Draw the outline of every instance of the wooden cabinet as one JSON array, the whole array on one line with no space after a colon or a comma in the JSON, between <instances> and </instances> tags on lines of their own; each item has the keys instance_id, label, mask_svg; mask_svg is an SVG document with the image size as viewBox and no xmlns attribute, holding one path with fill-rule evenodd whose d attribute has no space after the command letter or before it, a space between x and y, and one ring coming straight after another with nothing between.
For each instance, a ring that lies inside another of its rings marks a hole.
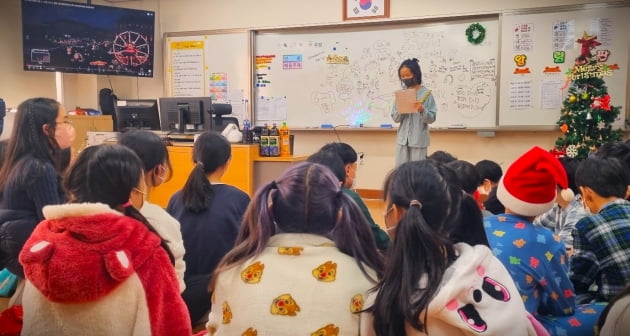
<instances>
[{"instance_id":1,"label":"wooden cabinet","mask_svg":"<svg viewBox=\"0 0 630 336\"><path fill-rule=\"evenodd\" d=\"M287 168L291 165L305 160L306 156L278 157L259 157L259 145L231 144L232 154L231 160L221 182L237 187L252 197L258 187L276 178ZM149 201L162 207L166 207L171 196L183 187L193 167L192 156L192 147L168 146L168 152L172 165L173 173L171 179L151 191Z\"/></svg>"},{"instance_id":2,"label":"wooden cabinet","mask_svg":"<svg viewBox=\"0 0 630 336\"><path fill-rule=\"evenodd\" d=\"M87 146L87 131L113 131L113 123L111 115L92 116L78 115L69 115L68 119L72 124L75 129L76 137L72 145L73 152L78 152Z\"/></svg>"},{"instance_id":3,"label":"wooden cabinet","mask_svg":"<svg viewBox=\"0 0 630 336\"><path fill-rule=\"evenodd\" d=\"M192 155L192 147L188 146L167 146L168 151L173 170L171 179L151 191L149 197L149 201L162 207L166 207L171 196L185 185L187 179L193 168ZM221 181L236 187L250 195L253 193L253 167L252 163L254 159L258 154L258 145L248 145L232 144L232 156L228 168Z\"/></svg>"}]
</instances>

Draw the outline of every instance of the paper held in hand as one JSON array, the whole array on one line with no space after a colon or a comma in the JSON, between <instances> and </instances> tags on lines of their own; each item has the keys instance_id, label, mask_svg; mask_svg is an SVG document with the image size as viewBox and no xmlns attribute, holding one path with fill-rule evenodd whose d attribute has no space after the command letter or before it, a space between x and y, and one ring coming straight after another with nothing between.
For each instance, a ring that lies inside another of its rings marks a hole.
<instances>
[{"instance_id":1,"label":"paper held in hand","mask_svg":"<svg viewBox=\"0 0 630 336\"><path fill-rule=\"evenodd\" d=\"M395 98L396 106L398 113L402 114L413 113L418 113L417 108L414 106L417 101L416 94L416 89L405 89L401 90L395 91Z\"/></svg>"}]
</instances>

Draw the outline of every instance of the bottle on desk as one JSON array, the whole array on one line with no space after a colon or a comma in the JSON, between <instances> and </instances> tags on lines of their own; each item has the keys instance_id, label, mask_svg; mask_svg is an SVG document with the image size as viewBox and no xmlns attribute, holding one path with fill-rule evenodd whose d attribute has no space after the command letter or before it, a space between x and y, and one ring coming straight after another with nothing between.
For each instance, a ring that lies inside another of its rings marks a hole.
<instances>
[{"instance_id":1,"label":"bottle on desk","mask_svg":"<svg viewBox=\"0 0 630 336\"><path fill-rule=\"evenodd\" d=\"M243 144L251 144L252 142L252 135L251 124L249 120L245 119L243 122L242 141Z\"/></svg>"},{"instance_id":2,"label":"bottle on desk","mask_svg":"<svg viewBox=\"0 0 630 336\"><path fill-rule=\"evenodd\" d=\"M269 135L269 126L265 122L264 126L261 131L260 140L260 156L267 157L265 156L270 156L269 153L269 148L270 150L269 143L270 138Z\"/></svg>"},{"instance_id":3,"label":"bottle on desk","mask_svg":"<svg viewBox=\"0 0 630 336\"><path fill-rule=\"evenodd\" d=\"M273 123L273 125L269 133L269 156L273 156L275 157L280 156L280 134L278 129L276 123Z\"/></svg>"},{"instance_id":4,"label":"bottle on desk","mask_svg":"<svg viewBox=\"0 0 630 336\"><path fill-rule=\"evenodd\" d=\"M287 157L291 155L290 150L290 134L289 129L286 122L283 122L281 127L280 130L280 156Z\"/></svg>"}]
</instances>

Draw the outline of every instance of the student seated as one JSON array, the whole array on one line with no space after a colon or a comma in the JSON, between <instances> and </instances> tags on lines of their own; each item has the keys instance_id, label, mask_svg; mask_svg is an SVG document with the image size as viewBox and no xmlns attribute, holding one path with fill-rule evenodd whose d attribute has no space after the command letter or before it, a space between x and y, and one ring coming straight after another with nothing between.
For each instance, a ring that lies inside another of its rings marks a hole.
<instances>
[{"instance_id":1,"label":"student seated","mask_svg":"<svg viewBox=\"0 0 630 336\"><path fill-rule=\"evenodd\" d=\"M243 215L251 199L246 193L232 186L220 182L228 168L231 155L231 145L222 135L208 131L201 134L194 143L192 160L195 164L183 188L172 196L167 207L167 212L180 222L182 236L186 253L184 257L186 268L184 279L187 287L182 294L189 311L191 320L194 325L205 322L211 305L210 294L207 289L211 276L222 257L233 248Z\"/></svg>"},{"instance_id":2,"label":"student seated","mask_svg":"<svg viewBox=\"0 0 630 336\"><path fill-rule=\"evenodd\" d=\"M474 165L479 174L482 181L477 190L478 199L482 204L484 209L494 214L503 213L504 209L496 198L496 188L503 174L502 168L496 162L489 160L481 160Z\"/></svg>"},{"instance_id":3,"label":"student seated","mask_svg":"<svg viewBox=\"0 0 630 336\"><path fill-rule=\"evenodd\" d=\"M615 158L588 158L579 165L576 175L576 183L581 190L584 204L593 215L582 218L576 225L573 232L574 244L574 253L571 260L571 279L575 287L577 294L592 294L595 301L608 301L621 292L630 282L630 203L624 199L630 180L630 172ZM597 284L597 291L593 293L588 293L593 284Z\"/></svg>"},{"instance_id":4,"label":"student seated","mask_svg":"<svg viewBox=\"0 0 630 336\"><path fill-rule=\"evenodd\" d=\"M569 189L574 196L570 199L570 193L567 197L568 201L565 200L560 190L557 193L556 204L548 211L536 217L534 221L534 225L546 227L556 233L563 241L567 250L567 255L572 256L573 242L572 232L576 224L579 220L587 215L583 204L579 189L575 182L575 174L579 163L576 159L565 157L558 159L564 168L567 175Z\"/></svg>"},{"instance_id":5,"label":"student seated","mask_svg":"<svg viewBox=\"0 0 630 336\"><path fill-rule=\"evenodd\" d=\"M625 141L618 141L605 143L599 147L595 154L596 157L603 158L614 158L618 159L626 170L630 170L630 139Z\"/></svg>"},{"instance_id":6,"label":"student seated","mask_svg":"<svg viewBox=\"0 0 630 336\"><path fill-rule=\"evenodd\" d=\"M462 193L457 177L451 169L440 163L430 160L404 163L387 178L384 189L387 208L385 219L389 234L394 236L383 278L376 288L377 292L374 303L368 310L373 313L373 325L377 335L397 336L412 335L537 335L533 324L530 320L516 288L507 270L485 245L472 246L461 239L461 220L476 219L479 224L475 229L485 236L479 208L471 197ZM370 335L371 321L366 320L361 335Z\"/></svg>"},{"instance_id":7,"label":"student seated","mask_svg":"<svg viewBox=\"0 0 630 336\"><path fill-rule=\"evenodd\" d=\"M367 206L358 193L352 190L356 182L356 176L358 168L358 156L354 149L349 145L345 143L329 143L321 148L320 151L327 152L329 151L337 154L342 160L345 167L345 178L342 190L356 202L370 225L378 249L382 251L387 249L390 243L388 235L376 224L371 215Z\"/></svg>"},{"instance_id":8,"label":"student seated","mask_svg":"<svg viewBox=\"0 0 630 336\"><path fill-rule=\"evenodd\" d=\"M557 186L565 189L569 186L566 173L560 162L547 151L539 147L533 147L510 165L497 188L497 196L504 205L507 213L484 218L484 224L491 249L509 271L518 289L528 311L538 319L552 335L592 335L594 326L603 306L599 305L576 305L575 291L568 275L568 258L564 244L560 238L548 229L532 225L534 218L552 208L556 200Z\"/></svg>"},{"instance_id":9,"label":"student seated","mask_svg":"<svg viewBox=\"0 0 630 336\"><path fill-rule=\"evenodd\" d=\"M165 143L159 136L152 132L148 131L138 131L134 130L122 133L119 139L119 143L133 150L143 163L144 173L144 180L146 187L145 192L141 193L137 190L132 191L132 202L140 212L153 226L157 231L168 243L169 248L175 259L175 266L181 293L185 288L184 276L186 267L184 259L185 251L179 222L165 211L161 206L151 203L147 199L152 189L160 185L169 177L172 171L167 149Z\"/></svg>"},{"instance_id":10,"label":"student seated","mask_svg":"<svg viewBox=\"0 0 630 336\"><path fill-rule=\"evenodd\" d=\"M314 154L308 157L306 161L308 162L321 164L329 169L335 176L339 181L339 186L343 188L346 177L346 169L344 164L339 155L334 152L330 151L319 151Z\"/></svg>"},{"instance_id":11,"label":"student seated","mask_svg":"<svg viewBox=\"0 0 630 336\"><path fill-rule=\"evenodd\" d=\"M144 189L142 163L130 149L119 145L100 145L86 148L79 156L67 175L65 184L70 200L69 204L44 206L45 220L38 224L19 255L27 279L23 295L24 322L22 335L164 335L191 335L191 326L186 307L180 296L171 253L166 243L146 220L131 204L129 200L132 189Z\"/></svg>"},{"instance_id":12,"label":"student seated","mask_svg":"<svg viewBox=\"0 0 630 336\"><path fill-rule=\"evenodd\" d=\"M248 208L234 249L227 254L217 268L212 286L213 302L207 328L210 335L358 335L364 301L370 288L374 286L382 266L382 261L374 243L369 225L355 202L340 189L338 179L323 165L306 162L292 166L279 177L259 190Z\"/></svg>"},{"instance_id":13,"label":"student seated","mask_svg":"<svg viewBox=\"0 0 630 336\"><path fill-rule=\"evenodd\" d=\"M484 209L483 205L479 197L478 187L483 183L480 175L475 166L468 162L463 160L456 160L448 163L447 166L453 169L456 173L461 187L463 191L474 199L481 210L484 217L492 214Z\"/></svg>"},{"instance_id":14,"label":"student seated","mask_svg":"<svg viewBox=\"0 0 630 336\"><path fill-rule=\"evenodd\" d=\"M428 159L445 164L457 160L457 157L454 156L448 152L440 150L436 151L434 151L430 156L429 154Z\"/></svg>"}]
</instances>

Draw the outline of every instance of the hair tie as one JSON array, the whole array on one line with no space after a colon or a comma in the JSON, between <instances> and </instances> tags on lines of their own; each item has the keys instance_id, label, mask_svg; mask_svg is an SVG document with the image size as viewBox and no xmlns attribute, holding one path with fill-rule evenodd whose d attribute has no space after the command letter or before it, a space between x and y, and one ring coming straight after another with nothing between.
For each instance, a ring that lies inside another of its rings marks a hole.
<instances>
[{"instance_id":1,"label":"hair tie","mask_svg":"<svg viewBox=\"0 0 630 336\"><path fill-rule=\"evenodd\" d=\"M202 167L203 169L204 167L204 165L202 161L197 161L196 164L197 165Z\"/></svg>"},{"instance_id":2,"label":"hair tie","mask_svg":"<svg viewBox=\"0 0 630 336\"><path fill-rule=\"evenodd\" d=\"M270 181L270 188L273 189L277 189L277 184L275 180L274 179L271 183Z\"/></svg>"},{"instance_id":3,"label":"hair tie","mask_svg":"<svg viewBox=\"0 0 630 336\"><path fill-rule=\"evenodd\" d=\"M410 200L409 207L415 206L414 205L419 207L421 210L423 206L421 202L417 200L412 200L411 202Z\"/></svg>"},{"instance_id":4,"label":"hair tie","mask_svg":"<svg viewBox=\"0 0 630 336\"><path fill-rule=\"evenodd\" d=\"M122 204L122 207L125 208L132 206L131 200L128 200L126 203Z\"/></svg>"}]
</instances>

